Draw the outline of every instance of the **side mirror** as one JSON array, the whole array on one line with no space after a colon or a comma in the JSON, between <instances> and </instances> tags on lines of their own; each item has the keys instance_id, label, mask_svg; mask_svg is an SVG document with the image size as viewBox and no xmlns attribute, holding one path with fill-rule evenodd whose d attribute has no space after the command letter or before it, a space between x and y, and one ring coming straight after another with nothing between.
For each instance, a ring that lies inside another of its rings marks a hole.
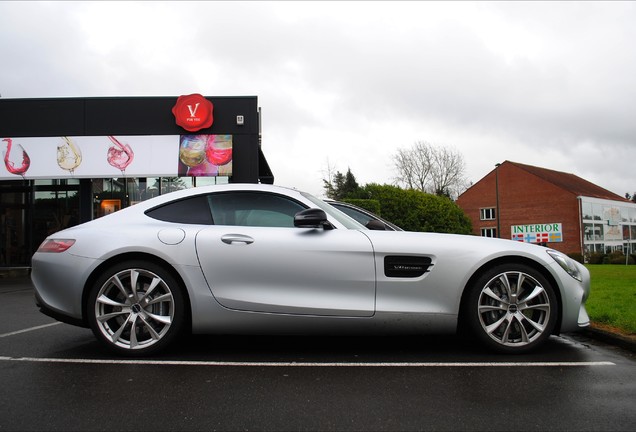
<instances>
[{"instance_id":1,"label":"side mirror","mask_svg":"<svg viewBox=\"0 0 636 432\"><path fill-rule=\"evenodd\" d=\"M294 226L302 228L316 228L323 227L326 229L332 229L331 225L328 221L326 213L322 210L317 208L309 208L301 211L295 214L294 219Z\"/></svg>"},{"instance_id":2,"label":"side mirror","mask_svg":"<svg viewBox=\"0 0 636 432\"><path fill-rule=\"evenodd\" d=\"M378 220L374 219L371 219L365 226L370 230L386 230L386 225L382 222Z\"/></svg>"}]
</instances>

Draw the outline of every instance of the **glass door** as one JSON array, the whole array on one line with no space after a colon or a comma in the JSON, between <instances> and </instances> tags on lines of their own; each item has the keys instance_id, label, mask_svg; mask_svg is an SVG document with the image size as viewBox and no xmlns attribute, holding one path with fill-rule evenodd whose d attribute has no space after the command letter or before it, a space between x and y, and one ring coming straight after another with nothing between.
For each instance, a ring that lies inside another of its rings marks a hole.
<instances>
[{"instance_id":1,"label":"glass door","mask_svg":"<svg viewBox=\"0 0 636 432\"><path fill-rule=\"evenodd\" d=\"M29 217L30 187L22 182L8 181L0 183L0 267L25 267L30 266L30 262L31 252L29 247L30 243Z\"/></svg>"}]
</instances>

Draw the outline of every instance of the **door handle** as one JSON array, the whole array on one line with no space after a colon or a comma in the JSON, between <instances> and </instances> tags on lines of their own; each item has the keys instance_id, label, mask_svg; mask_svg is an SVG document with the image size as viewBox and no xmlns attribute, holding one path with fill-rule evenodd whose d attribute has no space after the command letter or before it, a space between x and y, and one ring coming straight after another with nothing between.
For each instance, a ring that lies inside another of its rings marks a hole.
<instances>
[{"instance_id":1,"label":"door handle","mask_svg":"<svg viewBox=\"0 0 636 432\"><path fill-rule=\"evenodd\" d=\"M227 244L239 243L250 244L254 242L254 239L246 235L238 234L228 234L221 237L221 241Z\"/></svg>"}]
</instances>

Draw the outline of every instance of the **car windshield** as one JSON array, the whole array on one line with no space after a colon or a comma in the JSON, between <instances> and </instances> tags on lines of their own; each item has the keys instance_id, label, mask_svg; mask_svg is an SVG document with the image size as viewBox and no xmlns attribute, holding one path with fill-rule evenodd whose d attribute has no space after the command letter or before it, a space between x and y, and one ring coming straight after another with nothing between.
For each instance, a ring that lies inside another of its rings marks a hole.
<instances>
[{"instance_id":1,"label":"car windshield","mask_svg":"<svg viewBox=\"0 0 636 432\"><path fill-rule=\"evenodd\" d=\"M350 217L337 209L312 195L304 192L301 192L302 195L313 203L319 208L325 211L328 215L332 217L342 224L348 229L363 230L367 230L367 228Z\"/></svg>"}]
</instances>

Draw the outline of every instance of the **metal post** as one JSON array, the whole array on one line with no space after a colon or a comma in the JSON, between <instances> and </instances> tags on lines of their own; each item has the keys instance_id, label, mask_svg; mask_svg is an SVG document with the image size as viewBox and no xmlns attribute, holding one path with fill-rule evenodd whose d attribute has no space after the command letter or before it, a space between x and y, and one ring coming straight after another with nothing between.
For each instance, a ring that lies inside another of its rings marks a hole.
<instances>
[{"instance_id":1,"label":"metal post","mask_svg":"<svg viewBox=\"0 0 636 432\"><path fill-rule=\"evenodd\" d=\"M501 238L500 223L500 217L499 196L499 190L498 173L498 169L501 164L497 163L495 166L495 170L496 190L496 207L497 229L497 238Z\"/></svg>"}]
</instances>

